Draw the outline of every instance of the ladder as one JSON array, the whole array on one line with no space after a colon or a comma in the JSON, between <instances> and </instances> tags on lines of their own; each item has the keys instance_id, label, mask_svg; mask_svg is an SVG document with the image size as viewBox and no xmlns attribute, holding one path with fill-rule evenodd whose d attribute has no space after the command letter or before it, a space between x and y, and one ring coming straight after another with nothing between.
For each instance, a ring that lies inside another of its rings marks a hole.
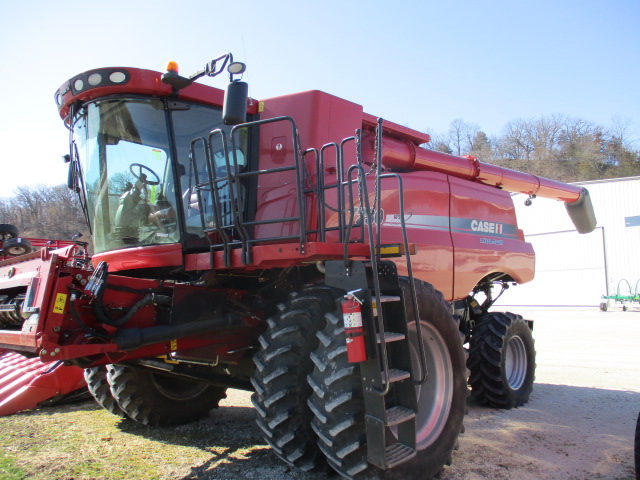
<instances>
[{"instance_id":1,"label":"ladder","mask_svg":"<svg viewBox=\"0 0 640 480\"><path fill-rule=\"evenodd\" d=\"M408 329L408 318L420 319L411 265L410 250L406 232L402 182L401 177L395 174L381 174L382 119L378 119L376 135L375 207L371 208L359 150L359 133L356 134L357 164L350 167L346 173L347 180L340 183L349 196L349 219L344 218L345 233L342 237L344 244L344 261L325 262L327 284L350 292L358 297L364 306L362 314L367 344L368 360L359 363L363 389L367 438L368 462L384 470L390 469L411 459L417 454L416 440L417 434L416 417L418 410L416 386L425 382L428 375L424 347L421 336L421 328L416 327L416 337L422 374L422 378L416 378L411 359L411 348ZM383 178L396 179L398 183L403 247L409 280L409 292L401 287L395 263L381 260L380 226L383 222L380 202L377 197L380 190L380 182ZM366 230L370 247L370 260L366 262L349 260L347 256L347 245L351 240L351 229L354 224L354 207L352 177L354 172L358 173L357 182L360 210L359 228ZM338 196L345 206L344 194ZM413 311L407 313L405 304ZM338 165L343 164L343 159L339 158ZM374 235L374 225L378 225ZM339 173L344 168L339 166Z\"/></svg>"},{"instance_id":2,"label":"ladder","mask_svg":"<svg viewBox=\"0 0 640 480\"><path fill-rule=\"evenodd\" d=\"M410 354L411 349L408 337L404 297L395 266L392 261L370 262L351 261L347 266L341 261L325 262L326 284L352 292L356 290L363 305L362 316L368 342L366 346L370 358L359 364L363 387L368 453L368 461L382 469L390 469L416 456L416 414L418 407ZM378 279L379 295L374 291L373 278ZM382 322L385 329L379 329Z\"/></svg>"}]
</instances>

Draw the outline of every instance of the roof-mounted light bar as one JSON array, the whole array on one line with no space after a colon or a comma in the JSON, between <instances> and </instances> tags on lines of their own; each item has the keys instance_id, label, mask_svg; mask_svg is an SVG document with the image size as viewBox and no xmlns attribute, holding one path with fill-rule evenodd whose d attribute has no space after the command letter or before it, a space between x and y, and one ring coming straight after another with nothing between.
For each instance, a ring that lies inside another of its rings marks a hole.
<instances>
[{"instance_id":1,"label":"roof-mounted light bar","mask_svg":"<svg viewBox=\"0 0 640 480\"><path fill-rule=\"evenodd\" d=\"M130 79L129 73L123 69L102 69L83 73L77 76L70 81L70 88L73 94L76 95L87 90L99 87L122 85L127 83ZM63 92L58 92L55 99L59 108L63 105Z\"/></svg>"}]
</instances>

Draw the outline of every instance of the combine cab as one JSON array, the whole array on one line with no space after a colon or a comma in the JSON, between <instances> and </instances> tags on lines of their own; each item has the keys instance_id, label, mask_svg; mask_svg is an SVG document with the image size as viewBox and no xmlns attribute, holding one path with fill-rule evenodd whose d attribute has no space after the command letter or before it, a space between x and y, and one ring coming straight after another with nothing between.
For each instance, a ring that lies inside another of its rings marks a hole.
<instances>
[{"instance_id":1,"label":"combine cab","mask_svg":"<svg viewBox=\"0 0 640 480\"><path fill-rule=\"evenodd\" d=\"M71 132L69 186L77 192L93 235L94 254L90 261L79 246L27 255L0 265L0 291L14 320L2 324L0 345L51 362L62 361L85 369L92 395L106 409L147 425L175 425L206 416L230 387L252 390L257 423L274 452L287 463L303 470L323 469L328 464L345 478L381 478L389 471L410 478L434 476L450 459L462 428L469 383L476 399L494 407L510 408L525 404L532 390L535 364L531 323L514 313L489 311L500 291L534 278L534 251L519 228L509 191L562 200L580 233L596 228L588 192L583 188L422 148L430 136L365 113L361 106L316 90L258 101L247 98L247 84L238 79L246 67L227 53L209 62L201 72L183 78L172 63L164 74L135 68L103 68L80 73L63 84L54 96L62 119ZM230 76L225 91L195 82L201 77Z\"/></svg>"}]
</instances>

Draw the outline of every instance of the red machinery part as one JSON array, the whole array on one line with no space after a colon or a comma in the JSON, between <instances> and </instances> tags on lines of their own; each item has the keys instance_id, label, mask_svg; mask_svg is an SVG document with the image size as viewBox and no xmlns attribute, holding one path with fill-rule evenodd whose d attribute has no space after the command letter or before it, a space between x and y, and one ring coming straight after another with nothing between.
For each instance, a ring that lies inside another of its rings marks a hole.
<instances>
[{"instance_id":1,"label":"red machinery part","mask_svg":"<svg viewBox=\"0 0 640 480\"><path fill-rule=\"evenodd\" d=\"M345 328L348 361L352 363L364 362L367 359L363 325L361 304L354 295L349 294L344 297L341 306Z\"/></svg>"},{"instance_id":2,"label":"red machinery part","mask_svg":"<svg viewBox=\"0 0 640 480\"><path fill-rule=\"evenodd\" d=\"M73 392L86 386L82 368L71 366L65 366L62 362L50 363L42 363L38 357L29 358L13 351L0 349L0 416L3 416L34 408L46 400Z\"/></svg>"}]
</instances>

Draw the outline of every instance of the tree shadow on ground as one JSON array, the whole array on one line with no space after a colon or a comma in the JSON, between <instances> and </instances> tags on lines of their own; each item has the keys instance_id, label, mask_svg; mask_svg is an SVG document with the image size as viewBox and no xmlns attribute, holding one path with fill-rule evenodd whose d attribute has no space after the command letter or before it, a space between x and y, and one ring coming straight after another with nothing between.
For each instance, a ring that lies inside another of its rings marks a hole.
<instances>
[{"instance_id":1,"label":"tree shadow on ground","mask_svg":"<svg viewBox=\"0 0 640 480\"><path fill-rule=\"evenodd\" d=\"M255 410L250 407L224 406L211 411L208 417L196 422L176 427L158 427L146 426L123 418L116 426L123 432L141 436L156 441L176 445L201 449L211 455L210 459L199 465L191 467L191 472L179 480L231 479L236 480L240 478L264 478L264 467L268 468L269 478L304 479L326 479L328 475L303 472L288 466L274 454L269 445L265 443L261 433L254 420ZM338 478L331 473L329 478Z\"/></svg>"}]
</instances>

